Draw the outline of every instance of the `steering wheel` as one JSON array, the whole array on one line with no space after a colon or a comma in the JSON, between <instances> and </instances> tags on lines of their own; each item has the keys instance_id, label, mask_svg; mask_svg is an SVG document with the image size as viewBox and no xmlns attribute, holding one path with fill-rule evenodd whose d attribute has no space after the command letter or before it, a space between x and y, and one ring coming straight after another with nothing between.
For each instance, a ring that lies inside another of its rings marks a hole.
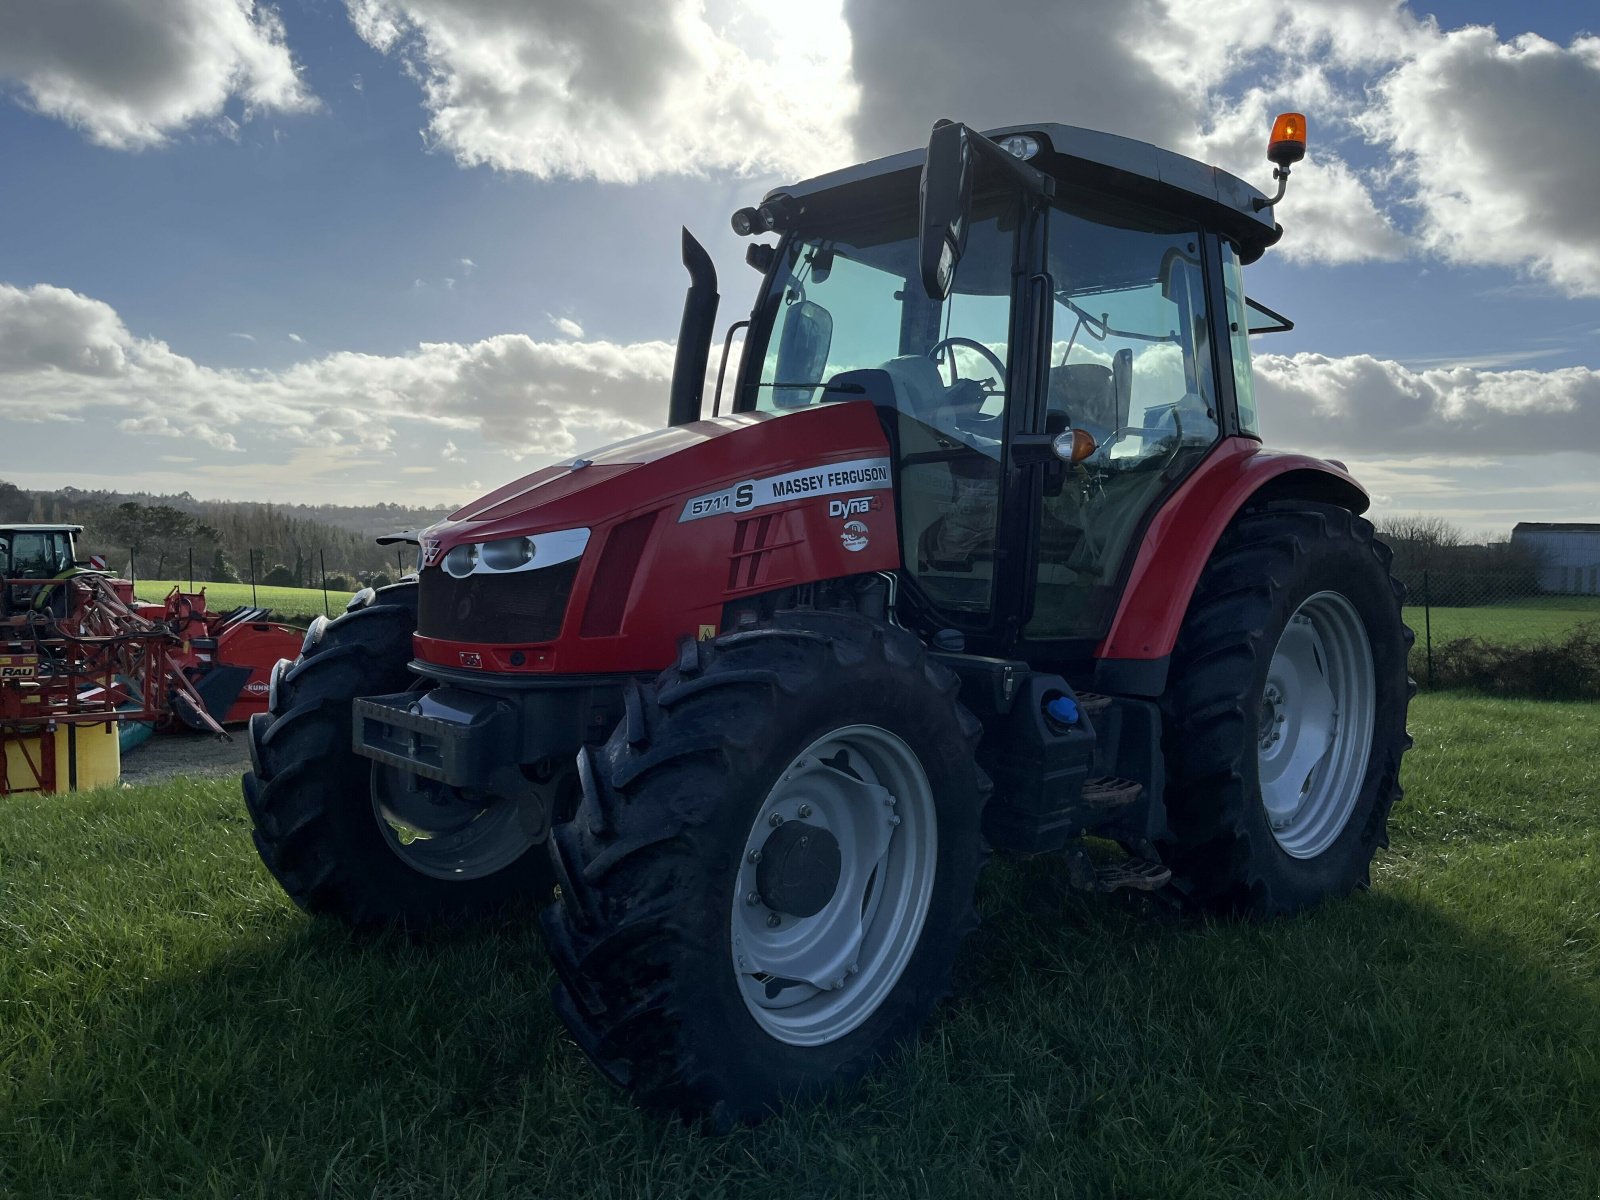
<instances>
[{"instance_id":1,"label":"steering wheel","mask_svg":"<svg viewBox=\"0 0 1600 1200\"><path fill-rule=\"evenodd\" d=\"M959 336L951 336L939 340L927 353L927 357L936 363L940 352L946 348L963 347L975 351L987 360L995 369L1002 389L1003 389L1006 372L1005 364L991 349L975 339ZM953 354L950 359L952 376L951 387L958 381Z\"/></svg>"}]
</instances>

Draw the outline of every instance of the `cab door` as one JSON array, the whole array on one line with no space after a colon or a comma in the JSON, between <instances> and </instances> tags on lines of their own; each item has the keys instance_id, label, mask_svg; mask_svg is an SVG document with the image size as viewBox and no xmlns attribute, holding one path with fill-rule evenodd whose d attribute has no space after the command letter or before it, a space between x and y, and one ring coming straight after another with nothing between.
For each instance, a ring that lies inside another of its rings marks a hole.
<instances>
[{"instance_id":1,"label":"cab door","mask_svg":"<svg viewBox=\"0 0 1600 1200\"><path fill-rule=\"evenodd\" d=\"M1068 659L1084 656L1104 632L1114 612L1131 555L1160 504L1218 443L1225 426L1218 380L1214 283L1218 279L1217 242L1203 231L1167 214L1120 205L1113 211L1068 202L1051 205L1048 224L1051 332L1041 417L1043 431L1084 430L1096 448L1077 464L1044 467L1038 480L1028 592L1032 603L1021 635L1031 658Z\"/></svg>"}]
</instances>

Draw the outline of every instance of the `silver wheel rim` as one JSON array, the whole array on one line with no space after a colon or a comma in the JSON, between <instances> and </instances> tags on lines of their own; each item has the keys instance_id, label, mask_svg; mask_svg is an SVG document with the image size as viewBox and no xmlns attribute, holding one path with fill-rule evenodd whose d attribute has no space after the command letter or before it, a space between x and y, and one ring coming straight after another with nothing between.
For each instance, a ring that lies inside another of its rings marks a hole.
<instances>
[{"instance_id":1,"label":"silver wheel rim","mask_svg":"<svg viewBox=\"0 0 1600 1200\"><path fill-rule=\"evenodd\" d=\"M1375 667L1365 625L1348 598L1325 590L1306 599L1293 613L1274 650L1261 700L1258 734L1260 794L1270 827L1281 848L1296 859L1311 859L1323 853L1346 828L1364 782L1372 741L1376 703Z\"/></svg>"},{"instance_id":2,"label":"silver wheel rim","mask_svg":"<svg viewBox=\"0 0 1600 1200\"><path fill-rule=\"evenodd\" d=\"M937 857L937 822L931 786L915 753L897 736L876 726L856 725L838 729L813 742L784 770L761 805L745 841L732 901L731 946L736 980L748 1011L765 1032L788 1045L813 1046L830 1043L850 1033L878 1010L901 977L918 944L933 892ZM776 912L763 901L758 885L760 853L779 824L796 820L826 831L838 842L840 875L831 897L813 916Z\"/></svg>"},{"instance_id":3,"label":"silver wheel rim","mask_svg":"<svg viewBox=\"0 0 1600 1200\"><path fill-rule=\"evenodd\" d=\"M432 878L456 881L480 879L498 872L517 860L535 844L543 828L537 812L509 797L486 801L422 779L410 773L375 763L370 798L377 823L392 851L411 868ZM414 801L406 806L406 816L384 802L384 788L411 785L435 788L441 797L431 813Z\"/></svg>"}]
</instances>

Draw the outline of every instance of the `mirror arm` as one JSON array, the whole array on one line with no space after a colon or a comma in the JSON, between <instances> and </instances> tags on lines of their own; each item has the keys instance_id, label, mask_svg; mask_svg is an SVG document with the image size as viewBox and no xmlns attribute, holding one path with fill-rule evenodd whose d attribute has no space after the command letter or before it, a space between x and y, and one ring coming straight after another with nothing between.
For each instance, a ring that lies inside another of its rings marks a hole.
<instances>
[{"instance_id":1,"label":"mirror arm","mask_svg":"<svg viewBox=\"0 0 1600 1200\"><path fill-rule=\"evenodd\" d=\"M712 416L719 416L720 398L734 334L742 328L747 328L752 324L751 319L747 318L730 324L726 335L717 376L713 401Z\"/></svg>"}]
</instances>

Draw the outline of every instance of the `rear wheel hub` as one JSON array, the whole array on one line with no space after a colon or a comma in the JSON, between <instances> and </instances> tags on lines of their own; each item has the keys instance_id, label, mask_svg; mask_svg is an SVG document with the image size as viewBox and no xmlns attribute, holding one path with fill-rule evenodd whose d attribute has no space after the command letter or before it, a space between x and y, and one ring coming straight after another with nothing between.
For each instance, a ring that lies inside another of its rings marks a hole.
<instances>
[{"instance_id":1,"label":"rear wheel hub","mask_svg":"<svg viewBox=\"0 0 1600 1200\"><path fill-rule=\"evenodd\" d=\"M763 903L777 913L810 918L823 909L836 891L841 874L842 859L838 840L828 829L800 821L781 824L763 844L757 871L757 890Z\"/></svg>"}]
</instances>

